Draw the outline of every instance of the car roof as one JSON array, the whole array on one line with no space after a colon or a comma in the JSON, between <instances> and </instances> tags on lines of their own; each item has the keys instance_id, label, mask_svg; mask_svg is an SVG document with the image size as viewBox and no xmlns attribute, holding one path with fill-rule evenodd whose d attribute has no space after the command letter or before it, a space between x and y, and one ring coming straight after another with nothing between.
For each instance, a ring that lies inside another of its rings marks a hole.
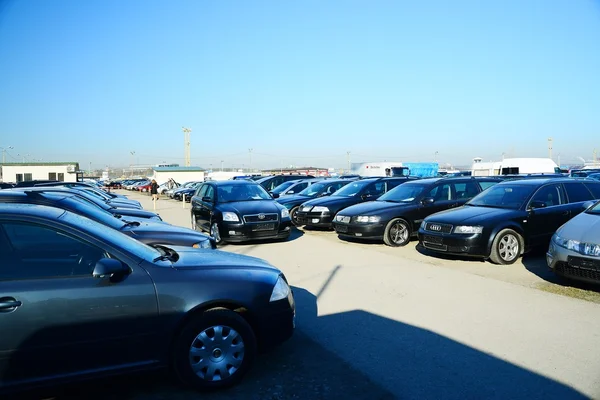
<instances>
[{"instance_id":1,"label":"car roof","mask_svg":"<svg viewBox=\"0 0 600 400\"><path fill-rule=\"evenodd\" d=\"M214 181L208 181L212 184L217 186L236 185L257 185L259 184L255 181L242 179L238 179L234 180Z\"/></svg>"},{"instance_id":2,"label":"car roof","mask_svg":"<svg viewBox=\"0 0 600 400\"><path fill-rule=\"evenodd\" d=\"M523 185L530 185L534 186L549 183L561 183L578 182L582 182L582 180L567 177L565 178L534 178L512 179L501 182L498 184L512 184L517 183Z\"/></svg>"},{"instance_id":3,"label":"car roof","mask_svg":"<svg viewBox=\"0 0 600 400\"><path fill-rule=\"evenodd\" d=\"M0 216L5 215L26 215L54 219L58 218L66 212L66 210L56 207L32 204L18 203L0 203Z\"/></svg>"}]
</instances>

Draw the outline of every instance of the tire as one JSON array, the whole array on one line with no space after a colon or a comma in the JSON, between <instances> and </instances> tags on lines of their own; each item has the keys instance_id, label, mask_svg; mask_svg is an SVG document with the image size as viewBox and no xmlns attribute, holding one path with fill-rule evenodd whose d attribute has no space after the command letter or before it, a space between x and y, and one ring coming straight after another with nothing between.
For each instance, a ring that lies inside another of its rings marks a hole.
<instances>
[{"instance_id":1,"label":"tire","mask_svg":"<svg viewBox=\"0 0 600 400\"><path fill-rule=\"evenodd\" d=\"M490 259L493 263L501 265L509 265L515 263L523 251L523 238L518 233L511 229L504 229L498 233L494 239L490 255Z\"/></svg>"},{"instance_id":2,"label":"tire","mask_svg":"<svg viewBox=\"0 0 600 400\"><path fill-rule=\"evenodd\" d=\"M218 223L214 222L211 225L210 231L210 235L215 241L217 245L222 244L223 241L222 240L220 235Z\"/></svg>"},{"instance_id":3,"label":"tire","mask_svg":"<svg viewBox=\"0 0 600 400\"><path fill-rule=\"evenodd\" d=\"M290 218L294 226L299 226L295 218L296 216L297 211L299 210L299 206L296 206L291 209L289 213L290 214Z\"/></svg>"},{"instance_id":4,"label":"tire","mask_svg":"<svg viewBox=\"0 0 600 400\"><path fill-rule=\"evenodd\" d=\"M411 230L409 225L407 221L401 218L393 218L387 225L384 232L384 243L389 246L394 247L399 247L404 246L409 243L411 236Z\"/></svg>"},{"instance_id":5,"label":"tire","mask_svg":"<svg viewBox=\"0 0 600 400\"><path fill-rule=\"evenodd\" d=\"M176 375L183 383L198 390L210 390L224 388L234 385L239 382L250 368L257 352L257 343L255 335L252 329L245 319L235 312L224 308L214 308L206 311L195 317L184 327L175 341L172 351L172 361Z\"/></svg>"}]
</instances>

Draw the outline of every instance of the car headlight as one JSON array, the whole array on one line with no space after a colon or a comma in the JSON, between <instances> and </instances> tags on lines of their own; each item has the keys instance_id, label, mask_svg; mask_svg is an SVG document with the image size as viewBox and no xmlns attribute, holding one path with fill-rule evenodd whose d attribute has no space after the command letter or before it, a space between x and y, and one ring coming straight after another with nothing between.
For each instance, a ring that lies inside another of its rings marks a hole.
<instances>
[{"instance_id":1,"label":"car headlight","mask_svg":"<svg viewBox=\"0 0 600 400\"><path fill-rule=\"evenodd\" d=\"M339 215L339 214L335 216L335 221L345 223L349 223L351 219L351 217L347 216Z\"/></svg>"},{"instance_id":2,"label":"car headlight","mask_svg":"<svg viewBox=\"0 0 600 400\"><path fill-rule=\"evenodd\" d=\"M287 298L290 292L290 287L282 276L279 276L276 282L269 300L271 302L278 301Z\"/></svg>"},{"instance_id":3,"label":"car headlight","mask_svg":"<svg viewBox=\"0 0 600 400\"><path fill-rule=\"evenodd\" d=\"M381 217L379 216L357 216L356 218L355 216L355 221L359 223L375 223L380 221Z\"/></svg>"},{"instance_id":4,"label":"car headlight","mask_svg":"<svg viewBox=\"0 0 600 400\"><path fill-rule=\"evenodd\" d=\"M310 211L312 208L312 206L308 205L306 205L301 207L301 211L306 212Z\"/></svg>"},{"instance_id":5,"label":"car headlight","mask_svg":"<svg viewBox=\"0 0 600 400\"><path fill-rule=\"evenodd\" d=\"M481 234L483 230L483 226L456 226L454 229L454 233L465 234Z\"/></svg>"},{"instance_id":6,"label":"car headlight","mask_svg":"<svg viewBox=\"0 0 600 400\"><path fill-rule=\"evenodd\" d=\"M329 212L329 209L327 207L321 206L317 206L312 209L313 212Z\"/></svg>"},{"instance_id":7,"label":"car headlight","mask_svg":"<svg viewBox=\"0 0 600 400\"><path fill-rule=\"evenodd\" d=\"M206 239L208 240L206 240L193 244L192 248L209 249L213 248L213 247L210 240Z\"/></svg>"},{"instance_id":8,"label":"car headlight","mask_svg":"<svg viewBox=\"0 0 600 400\"><path fill-rule=\"evenodd\" d=\"M565 238L555 234L552 238L552 240L557 246L585 255L589 256L600 257L600 244L587 243L583 243L579 241Z\"/></svg>"},{"instance_id":9,"label":"car headlight","mask_svg":"<svg viewBox=\"0 0 600 400\"><path fill-rule=\"evenodd\" d=\"M239 218L237 214L233 212L223 212L223 221L232 222L239 222Z\"/></svg>"},{"instance_id":10,"label":"car headlight","mask_svg":"<svg viewBox=\"0 0 600 400\"><path fill-rule=\"evenodd\" d=\"M426 228L426 221L424 220L421 222L420 229L425 230Z\"/></svg>"},{"instance_id":11,"label":"car headlight","mask_svg":"<svg viewBox=\"0 0 600 400\"><path fill-rule=\"evenodd\" d=\"M282 209L281 212L281 216L282 220L284 218L288 218L289 216L289 210L287 209Z\"/></svg>"}]
</instances>

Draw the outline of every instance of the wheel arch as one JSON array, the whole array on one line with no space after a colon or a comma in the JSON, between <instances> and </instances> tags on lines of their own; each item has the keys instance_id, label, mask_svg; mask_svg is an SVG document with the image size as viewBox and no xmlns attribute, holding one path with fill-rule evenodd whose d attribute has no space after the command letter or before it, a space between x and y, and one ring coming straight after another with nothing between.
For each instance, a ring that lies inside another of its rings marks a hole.
<instances>
[{"instance_id":1,"label":"wheel arch","mask_svg":"<svg viewBox=\"0 0 600 400\"><path fill-rule=\"evenodd\" d=\"M510 229L514 231L519 234L520 239L521 243L521 256L525 251L525 245L526 247L524 231L523 227L516 223L512 222L506 222L495 227L490 234L487 241L487 245L486 252L488 257L490 256L492 249L493 243L496 237L502 230L506 229Z\"/></svg>"}]
</instances>

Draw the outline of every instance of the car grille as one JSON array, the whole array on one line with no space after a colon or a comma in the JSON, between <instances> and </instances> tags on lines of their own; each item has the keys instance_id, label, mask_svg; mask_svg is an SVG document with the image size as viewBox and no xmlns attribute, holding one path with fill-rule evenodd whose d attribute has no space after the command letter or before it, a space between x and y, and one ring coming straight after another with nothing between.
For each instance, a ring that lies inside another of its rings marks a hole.
<instances>
[{"instance_id":1,"label":"car grille","mask_svg":"<svg viewBox=\"0 0 600 400\"><path fill-rule=\"evenodd\" d=\"M560 262L555 265L556 272L566 276L570 276L582 278L596 281L600 282L600 271L596 270L580 269L582 268L573 267L568 264L563 262Z\"/></svg>"},{"instance_id":2,"label":"car grille","mask_svg":"<svg viewBox=\"0 0 600 400\"><path fill-rule=\"evenodd\" d=\"M567 260L570 267L588 270L596 271L600 271L600 260L595 260L579 257L573 256L569 256Z\"/></svg>"},{"instance_id":3,"label":"car grille","mask_svg":"<svg viewBox=\"0 0 600 400\"><path fill-rule=\"evenodd\" d=\"M428 222L425 226L425 230L428 231L436 232L441 233L451 233L452 231L453 226L449 224L444 224L432 222Z\"/></svg>"},{"instance_id":4,"label":"car grille","mask_svg":"<svg viewBox=\"0 0 600 400\"><path fill-rule=\"evenodd\" d=\"M243 218L245 223L259 223L271 221L277 221L278 219L278 214L274 213L270 214L262 214L248 215L244 215Z\"/></svg>"}]
</instances>

